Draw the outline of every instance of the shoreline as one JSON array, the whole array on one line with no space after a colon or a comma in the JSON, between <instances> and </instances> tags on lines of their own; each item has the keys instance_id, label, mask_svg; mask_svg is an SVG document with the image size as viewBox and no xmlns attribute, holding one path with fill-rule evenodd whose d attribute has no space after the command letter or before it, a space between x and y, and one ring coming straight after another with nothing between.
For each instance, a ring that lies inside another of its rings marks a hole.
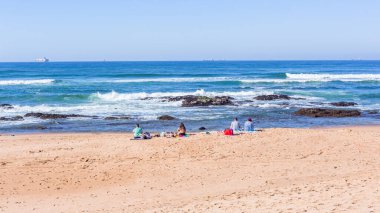
<instances>
[{"instance_id":1,"label":"shoreline","mask_svg":"<svg viewBox=\"0 0 380 213\"><path fill-rule=\"evenodd\" d=\"M52 132L54 131L48 132L50 131L42 132L0 132L0 136L19 135L41 135L48 134L46 135L59 134L132 134L132 129L129 131L88 131L68 132L60 131ZM259 128L255 128L255 131L251 133L256 133L260 131L263 131L273 129L296 129L300 130L305 129L325 129L346 128L350 128L371 127L380 127L380 125L372 124L362 124L358 125L343 125L321 126L316 126L300 128L301 127L277 127ZM194 134L204 134L207 132L223 132L224 130L225 129L215 130L207 130L207 129L203 131L190 131L187 133ZM155 131L146 131L152 134L158 134L161 132Z\"/></svg>"},{"instance_id":2,"label":"shoreline","mask_svg":"<svg viewBox=\"0 0 380 213\"><path fill-rule=\"evenodd\" d=\"M380 187L377 183L380 179L380 126L357 126L353 127L323 128L272 128L251 134L244 134L231 137L216 133L208 134L199 133L186 138L154 138L150 140L130 140L132 133L51 133L20 135L0 135L0 170L3 174L0 178L0 212L51 212L51 210L63 212L90 211L113 212L131 211L135 212L158 211L171 212L175 211L202 212L207 211L240 212L254 209L258 212L299 212L306 211L333 212L376 212L380 210L380 205L377 201L380 196Z\"/></svg>"}]
</instances>

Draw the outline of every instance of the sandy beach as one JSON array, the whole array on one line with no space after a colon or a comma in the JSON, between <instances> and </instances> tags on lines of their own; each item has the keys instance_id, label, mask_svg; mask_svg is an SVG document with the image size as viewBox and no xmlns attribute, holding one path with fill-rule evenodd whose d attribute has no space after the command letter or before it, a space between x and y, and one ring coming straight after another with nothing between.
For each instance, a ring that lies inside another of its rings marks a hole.
<instances>
[{"instance_id":1,"label":"sandy beach","mask_svg":"<svg viewBox=\"0 0 380 213\"><path fill-rule=\"evenodd\" d=\"M380 126L367 127L318 128L314 129L266 129L261 132L236 136L227 136L217 133L207 135L199 133L188 138L158 138L142 141L132 141L129 133L98 133L7 135L0 135L0 212L244 212L380 212Z\"/></svg>"}]
</instances>

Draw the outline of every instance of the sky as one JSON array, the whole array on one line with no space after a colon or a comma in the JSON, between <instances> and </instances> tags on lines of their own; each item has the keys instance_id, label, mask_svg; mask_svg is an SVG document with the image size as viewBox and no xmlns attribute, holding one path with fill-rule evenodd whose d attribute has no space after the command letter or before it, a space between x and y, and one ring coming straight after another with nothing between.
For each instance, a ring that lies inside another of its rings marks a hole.
<instances>
[{"instance_id":1,"label":"sky","mask_svg":"<svg viewBox=\"0 0 380 213\"><path fill-rule=\"evenodd\" d=\"M45 0L0 0L0 61L31 61L44 56L54 61L87 61L106 60L110 61L171 60L302 60L380 59L380 1L376 0L236 0L101 0L67 0L63 1Z\"/></svg>"}]
</instances>

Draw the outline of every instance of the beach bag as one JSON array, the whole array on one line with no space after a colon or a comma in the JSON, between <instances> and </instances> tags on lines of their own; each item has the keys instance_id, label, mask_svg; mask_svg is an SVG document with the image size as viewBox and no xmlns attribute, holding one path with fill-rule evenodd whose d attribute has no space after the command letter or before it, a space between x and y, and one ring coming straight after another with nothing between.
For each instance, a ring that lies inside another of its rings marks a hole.
<instances>
[{"instance_id":1,"label":"beach bag","mask_svg":"<svg viewBox=\"0 0 380 213\"><path fill-rule=\"evenodd\" d=\"M233 135L233 130L231 129L225 129L224 131L224 135Z\"/></svg>"}]
</instances>

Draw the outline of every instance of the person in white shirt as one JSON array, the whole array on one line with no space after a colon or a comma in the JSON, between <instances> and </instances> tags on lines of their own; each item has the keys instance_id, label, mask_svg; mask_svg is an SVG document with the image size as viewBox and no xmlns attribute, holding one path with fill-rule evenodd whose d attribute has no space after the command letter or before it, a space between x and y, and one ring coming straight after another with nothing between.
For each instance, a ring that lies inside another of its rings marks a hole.
<instances>
[{"instance_id":1,"label":"person in white shirt","mask_svg":"<svg viewBox=\"0 0 380 213\"><path fill-rule=\"evenodd\" d=\"M233 130L234 133L239 131L241 127L240 126L239 121L238 123L238 118L236 118L231 122L230 129Z\"/></svg>"}]
</instances>

